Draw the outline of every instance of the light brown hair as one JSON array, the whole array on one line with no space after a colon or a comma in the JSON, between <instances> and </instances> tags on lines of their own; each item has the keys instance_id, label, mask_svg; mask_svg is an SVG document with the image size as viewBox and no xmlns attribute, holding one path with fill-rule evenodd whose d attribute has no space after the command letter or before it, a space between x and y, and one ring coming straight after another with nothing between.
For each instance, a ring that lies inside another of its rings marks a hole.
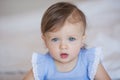
<instances>
[{"instance_id":1,"label":"light brown hair","mask_svg":"<svg viewBox=\"0 0 120 80\"><path fill-rule=\"evenodd\" d=\"M86 23L86 19L84 13L78 8L74 5L70 3L66 2L60 2L56 3L49 7L44 14L42 19L41 26L41 31L43 35L47 32L52 31L57 28L57 29L63 27L61 26L54 26L58 24L63 25L66 20L67 20L72 23L74 23L80 21L83 23L84 29L84 33L82 34L85 34Z\"/></svg>"}]
</instances>

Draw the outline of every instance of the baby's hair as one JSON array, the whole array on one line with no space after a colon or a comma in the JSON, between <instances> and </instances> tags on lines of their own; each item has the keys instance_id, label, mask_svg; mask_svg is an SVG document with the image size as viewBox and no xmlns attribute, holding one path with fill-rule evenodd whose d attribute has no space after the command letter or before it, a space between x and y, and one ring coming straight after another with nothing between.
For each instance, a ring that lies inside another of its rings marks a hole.
<instances>
[{"instance_id":1,"label":"baby's hair","mask_svg":"<svg viewBox=\"0 0 120 80\"><path fill-rule=\"evenodd\" d=\"M53 31L53 30L61 28L65 21L67 20L72 23L82 22L84 27L84 31L83 34L85 34L86 23L86 19L84 13L78 8L76 8L78 7L68 2L59 2L57 3L56 3L49 7L44 14L41 22L41 31L43 35L47 32ZM60 24L59 25L61 26L54 26L56 25Z\"/></svg>"}]
</instances>

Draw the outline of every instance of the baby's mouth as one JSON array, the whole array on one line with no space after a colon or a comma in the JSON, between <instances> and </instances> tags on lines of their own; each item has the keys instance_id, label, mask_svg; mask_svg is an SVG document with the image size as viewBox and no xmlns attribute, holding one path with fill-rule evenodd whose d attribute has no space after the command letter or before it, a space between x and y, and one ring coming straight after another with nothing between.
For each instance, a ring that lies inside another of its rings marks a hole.
<instances>
[{"instance_id":1,"label":"baby's mouth","mask_svg":"<svg viewBox=\"0 0 120 80\"><path fill-rule=\"evenodd\" d=\"M64 59L68 57L68 54L66 53L61 53L60 56L63 60Z\"/></svg>"}]
</instances>

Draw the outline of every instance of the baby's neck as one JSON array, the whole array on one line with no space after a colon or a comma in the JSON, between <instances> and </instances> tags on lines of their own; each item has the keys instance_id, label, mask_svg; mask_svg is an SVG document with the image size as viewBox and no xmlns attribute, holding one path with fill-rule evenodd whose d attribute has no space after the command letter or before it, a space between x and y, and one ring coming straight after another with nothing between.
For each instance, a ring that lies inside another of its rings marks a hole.
<instances>
[{"instance_id":1,"label":"baby's neck","mask_svg":"<svg viewBox=\"0 0 120 80\"><path fill-rule=\"evenodd\" d=\"M77 63L78 59L78 57L73 60L65 63L64 63L56 61L55 60L56 67L59 72L67 72L72 71L75 67Z\"/></svg>"}]
</instances>

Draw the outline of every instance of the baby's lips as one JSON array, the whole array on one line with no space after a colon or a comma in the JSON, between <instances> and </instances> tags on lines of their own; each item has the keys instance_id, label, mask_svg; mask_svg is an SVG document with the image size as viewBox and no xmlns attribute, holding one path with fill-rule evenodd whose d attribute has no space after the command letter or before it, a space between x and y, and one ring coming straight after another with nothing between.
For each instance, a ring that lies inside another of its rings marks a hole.
<instances>
[{"instance_id":1,"label":"baby's lips","mask_svg":"<svg viewBox=\"0 0 120 80\"><path fill-rule=\"evenodd\" d=\"M68 54L66 53L61 53L60 56L63 60L64 59L68 57Z\"/></svg>"}]
</instances>

